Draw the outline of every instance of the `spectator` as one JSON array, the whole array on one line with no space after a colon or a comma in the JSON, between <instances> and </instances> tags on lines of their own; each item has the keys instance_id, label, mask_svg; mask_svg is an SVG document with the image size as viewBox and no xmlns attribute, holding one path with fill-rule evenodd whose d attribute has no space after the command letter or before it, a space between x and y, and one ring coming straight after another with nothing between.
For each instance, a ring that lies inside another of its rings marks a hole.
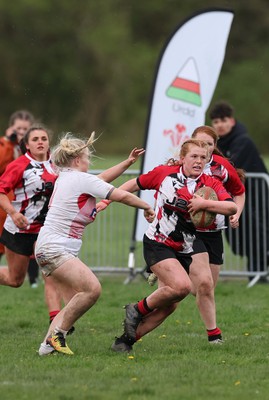
<instances>
[{"instance_id":1,"label":"spectator","mask_svg":"<svg viewBox=\"0 0 269 400\"><path fill-rule=\"evenodd\" d=\"M267 210L264 210L262 181L257 181L257 186L259 193L258 197L253 184L251 188L246 180L246 206L241 216L237 235L227 228L226 233L227 239L234 254L238 254L241 256L247 256L247 267L249 272L258 271L264 272L267 265L267 259L269 239L268 216ZM224 156L230 160L236 168L240 168L247 172L268 174L266 167L253 141L248 135L246 127L240 122L235 119L233 106L226 102L222 101L215 104L211 109L209 114L212 125L219 137L218 143L218 147ZM266 204L269 201L266 195ZM263 214L259 211L263 209ZM254 277L250 275L250 280ZM242 221L246 222L243 225Z\"/></svg>"}]
</instances>

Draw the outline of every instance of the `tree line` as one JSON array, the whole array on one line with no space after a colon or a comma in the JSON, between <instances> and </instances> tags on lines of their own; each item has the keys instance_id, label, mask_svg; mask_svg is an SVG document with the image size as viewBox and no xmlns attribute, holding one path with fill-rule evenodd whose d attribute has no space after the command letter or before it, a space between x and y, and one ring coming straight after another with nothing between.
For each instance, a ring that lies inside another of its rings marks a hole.
<instances>
[{"instance_id":1,"label":"tree line","mask_svg":"<svg viewBox=\"0 0 269 400\"><path fill-rule=\"evenodd\" d=\"M268 43L269 31L268 21L269 13L267 0L246 0L242 2L205 0L201 6L201 0L189 0L185 2L178 0L92 0L86 1L21 0L14 2L0 1L0 47L1 51L0 80L1 105L0 110L0 126L2 134L7 126L9 115L17 109L26 108L53 130L54 137L64 131L86 134L94 130L103 135L96 147L101 147L103 153L119 153L128 151L134 145L143 145L150 96L155 70L160 53L168 37L180 23L197 11L210 7L231 8L235 13L227 48L226 57L212 102L218 99L226 99L234 105L237 117L246 124L252 137L262 152L269 154L269 141L266 141L269 116L267 109L267 100L269 89L269 80L267 72L269 65Z\"/></svg>"}]
</instances>

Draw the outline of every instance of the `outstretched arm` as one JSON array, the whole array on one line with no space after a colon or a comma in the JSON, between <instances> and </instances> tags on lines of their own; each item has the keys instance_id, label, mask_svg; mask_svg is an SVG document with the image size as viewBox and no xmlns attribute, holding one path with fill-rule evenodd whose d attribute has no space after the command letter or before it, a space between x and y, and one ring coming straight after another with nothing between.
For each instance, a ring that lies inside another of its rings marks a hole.
<instances>
[{"instance_id":1,"label":"outstretched arm","mask_svg":"<svg viewBox=\"0 0 269 400\"><path fill-rule=\"evenodd\" d=\"M136 181L136 178L134 178L122 184L118 189L124 190L131 193L135 192L139 190L139 188ZM106 209L106 207L110 204L112 199L110 197L110 200L102 200L96 204L96 207L97 213Z\"/></svg>"},{"instance_id":2,"label":"outstretched arm","mask_svg":"<svg viewBox=\"0 0 269 400\"><path fill-rule=\"evenodd\" d=\"M138 148L134 148L129 155L127 159L116 165L104 171L100 174L97 176L101 179L107 182L111 182L118 177L133 164L134 164L141 155L144 154L145 150L143 148L139 149Z\"/></svg>"},{"instance_id":3,"label":"outstretched arm","mask_svg":"<svg viewBox=\"0 0 269 400\"><path fill-rule=\"evenodd\" d=\"M126 191L121 189L115 188L110 195L109 199L113 201L119 202L133 207L143 209L144 211L144 215L146 219L148 222L152 222L155 216L155 212L154 211L150 206L149 204L139 198L139 197L132 194Z\"/></svg>"}]
</instances>

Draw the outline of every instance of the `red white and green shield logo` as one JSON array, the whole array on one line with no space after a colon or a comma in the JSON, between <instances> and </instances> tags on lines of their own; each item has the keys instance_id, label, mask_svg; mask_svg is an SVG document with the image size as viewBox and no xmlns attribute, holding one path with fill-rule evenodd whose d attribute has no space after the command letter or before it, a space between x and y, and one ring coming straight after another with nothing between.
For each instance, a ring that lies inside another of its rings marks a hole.
<instances>
[{"instance_id":1,"label":"red white and green shield logo","mask_svg":"<svg viewBox=\"0 0 269 400\"><path fill-rule=\"evenodd\" d=\"M200 90L200 85L198 71L194 58L189 58L185 63L178 73L176 77L166 91L166 95L171 98L179 100L199 106L202 104Z\"/></svg>"}]
</instances>

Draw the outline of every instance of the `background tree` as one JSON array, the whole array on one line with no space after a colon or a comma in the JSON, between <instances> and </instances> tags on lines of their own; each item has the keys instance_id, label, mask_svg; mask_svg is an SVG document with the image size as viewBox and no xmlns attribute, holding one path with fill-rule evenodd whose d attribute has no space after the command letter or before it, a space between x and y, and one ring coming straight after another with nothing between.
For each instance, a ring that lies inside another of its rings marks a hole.
<instances>
[{"instance_id":1,"label":"background tree","mask_svg":"<svg viewBox=\"0 0 269 400\"><path fill-rule=\"evenodd\" d=\"M184 2L177 0L128 0L70 1L60 0L19 0L15 2L0 1L0 49L1 53L0 78L1 105L0 112L0 129L4 133L10 113L19 108L28 108L53 130L56 137L61 131L71 131L85 133L95 130L103 133L102 140L95 146L104 153L127 152L132 145L143 145L150 94L159 55L168 37L175 28L193 13L201 10L201 0L191 0ZM238 116L248 127L251 135L263 153L269 153L269 144L266 140L269 117L267 110L267 95L269 87L269 79L266 73L269 66L269 56L267 51L269 34L269 11L267 0L246 0L242 2L204 0L202 7L220 7L231 8L236 12L228 43L226 57L213 100L226 99L234 105Z\"/></svg>"}]
</instances>

